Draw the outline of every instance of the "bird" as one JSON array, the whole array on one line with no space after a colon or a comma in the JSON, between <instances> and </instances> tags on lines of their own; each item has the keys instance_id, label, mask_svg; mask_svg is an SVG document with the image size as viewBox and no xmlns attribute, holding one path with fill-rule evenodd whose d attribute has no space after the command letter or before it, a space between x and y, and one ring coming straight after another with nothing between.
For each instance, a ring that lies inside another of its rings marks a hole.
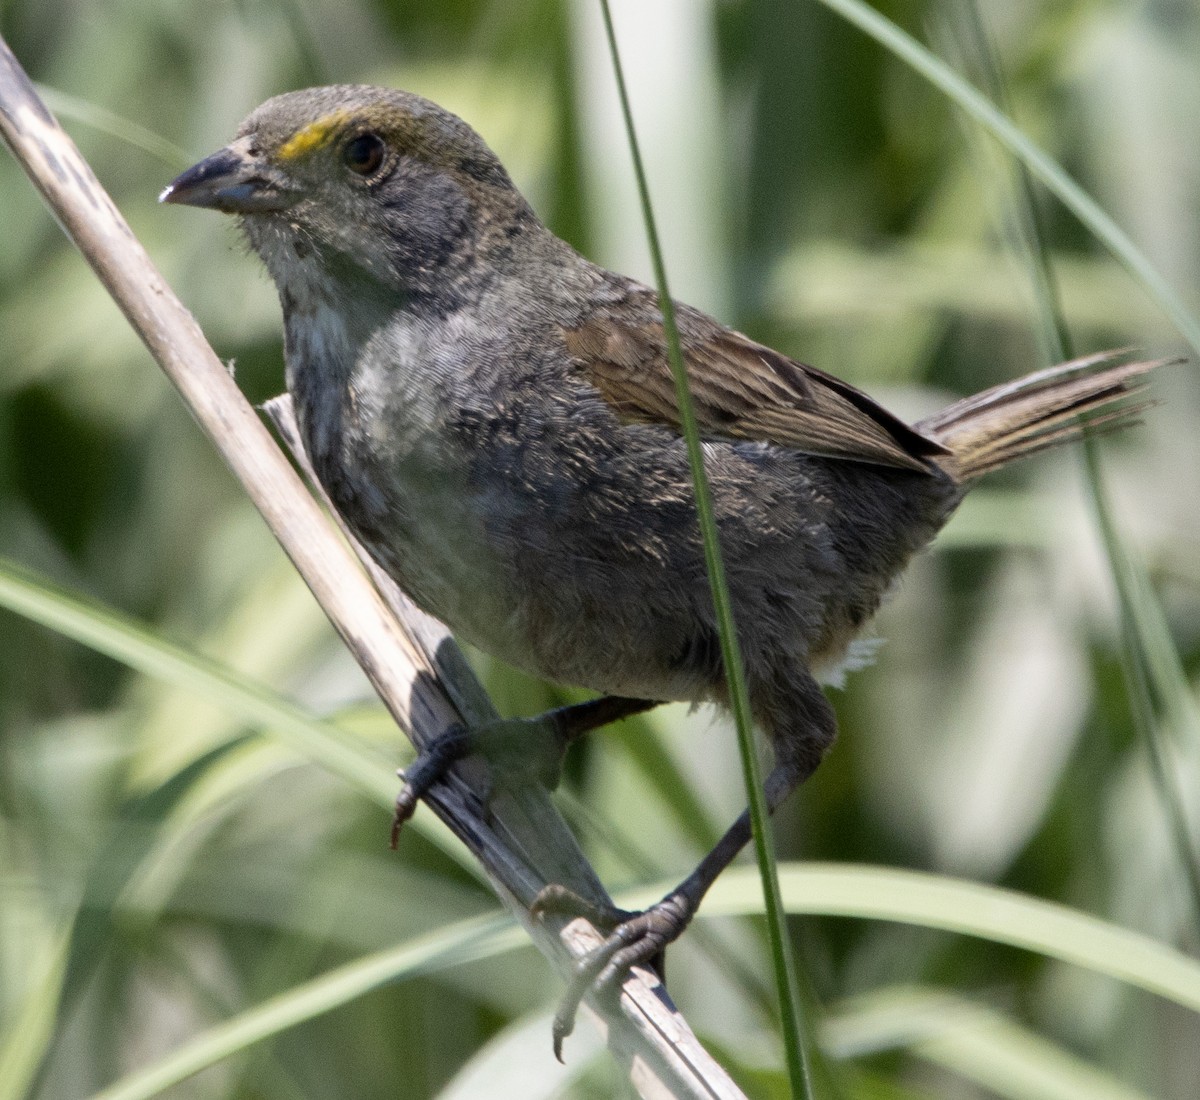
<instances>
[{"instance_id":1,"label":"bird","mask_svg":"<svg viewBox=\"0 0 1200 1100\"><path fill-rule=\"evenodd\" d=\"M417 604L466 641L546 680L592 689L600 698L544 717L557 751L599 724L672 700L728 704L729 696L659 297L653 289L588 260L543 224L486 142L458 116L411 92L364 85L334 85L282 93L245 118L231 143L185 171L164 190L160 200L233 214L277 287L284 324L286 378L309 459L331 502L368 552ZM836 719L822 686L862 659L860 636L908 561L931 541L978 478L1031 454L1130 422L1143 407L1147 375L1161 363L1105 352L1041 370L954 403L911 425L844 380L774 350L685 304L674 306L737 628L751 712L774 754L764 793L772 811L812 774L835 739ZM751 838L745 812L677 889L642 913L603 913L610 935L581 965L555 1022L556 1053L586 990L613 987L632 965L658 962L687 926L709 886ZM419 758L398 801L397 826L450 761L472 745L460 736ZM538 902L546 913L573 901L553 884Z\"/></svg>"}]
</instances>

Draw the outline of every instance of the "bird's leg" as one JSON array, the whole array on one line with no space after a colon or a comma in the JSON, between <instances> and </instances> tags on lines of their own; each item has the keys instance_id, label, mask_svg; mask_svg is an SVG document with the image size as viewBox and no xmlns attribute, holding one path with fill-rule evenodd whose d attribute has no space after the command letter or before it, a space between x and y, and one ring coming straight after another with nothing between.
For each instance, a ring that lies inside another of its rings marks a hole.
<instances>
[{"instance_id":1,"label":"bird's leg","mask_svg":"<svg viewBox=\"0 0 1200 1100\"><path fill-rule=\"evenodd\" d=\"M533 910L537 916L556 915L583 916L602 929L611 929L603 943L577 960L573 974L557 1010L553 1025L554 1052L561 1062L562 1041L572 1032L577 1008L590 990L602 994L614 989L633 965L649 965L663 978L666 947L682 935L711 885L752 838L749 811L743 812L686 879L654 905L638 913L598 907L558 884L545 887L534 901ZM764 786L771 813L801 781L789 767L775 767Z\"/></svg>"},{"instance_id":2,"label":"bird's leg","mask_svg":"<svg viewBox=\"0 0 1200 1100\"><path fill-rule=\"evenodd\" d=\"M658 702L615 696L604 696L597 699L553 709L534 718L501 720L474 727L454 726L422 749L412 764L401 773L404 782L396 800L391 837L392 848L396 846L400 829L412 815L420 798L442 777L451 765L469 755L478 752L497 768L510 772L531 772L548 788L557 786L564 754L572 743L588 732L656 706Z\"/></svg>"},{"instance_id":3,"label":"bird's leg","mask_svg":"<svg viewBox=\"0 0 1200 1100\"><path fill-rule=\"evenodd\" d=\"M577 1008L590 990L602 994L616 989L631 966L649 965L663 978L666 947L680 937L690 922L707 890L753 836L749 812L743 812L686 879L656 904L639 913L597 907L563 886L549 885L540 892L532 907L534 914L582 916L609 932L605 942L577 960L572 978L556 1012L553 1027L554 1051L560 1061L563 1040L572 1032ZM804 681L790 686L791 701L796 705L790 721L774 727L776 765L763 785L768 809L771 814L814 770L833 739L836 727L832 709L816 684L805 675Z\"/></svg>"}]
</instances>

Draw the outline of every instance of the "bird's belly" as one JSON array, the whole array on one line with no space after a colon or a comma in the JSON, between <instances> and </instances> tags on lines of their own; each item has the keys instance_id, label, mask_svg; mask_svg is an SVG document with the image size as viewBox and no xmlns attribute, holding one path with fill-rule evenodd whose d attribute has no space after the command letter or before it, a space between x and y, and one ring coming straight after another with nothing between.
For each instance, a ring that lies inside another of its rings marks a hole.
<instances>
[{"instance_id":1,"label":"bird's belly","mask_svg":"<svg viewBox=\"0 0 1200 1100\"><path fill-rule=\"evenodd\" d=\"M710 663L689 661L686 656L696 649L689 636L697 627L690 614L666 614L629 595L618 598L611 587L597 588L586 578L565 578L560 572L544 569L534 556L523 562L493 543L469 508L449 517L444 506L435 522L412 525L371 539L372 551L403 589L425 610L445 623L460 640L540 678L610 694L668 700L691 700L709 697L712 686ZM636 587L631 577L617 582Z\"/></svg>"},{"instance_id":2,"label":"bird's belly","mask_svg":"<svg viewBox=\"0 0 1200 1100\"><path fill-rule=\"evenodd\" d=\"M390 480L386 494L366 475L350 476L343 465L330 496L372 555L421 608L444 622L459 639L541 678L611 694L658 699L698 700L712 695L714 645L681 589L668 590L658 568L644 564L574 563L563 545L547 553L514 540L510 523L498 531L485 506L465 483L449 484L443 468L433 483L426 476ZM363 500L386 501L386 507L363 509Z\"/></svg>"}]
</instances>

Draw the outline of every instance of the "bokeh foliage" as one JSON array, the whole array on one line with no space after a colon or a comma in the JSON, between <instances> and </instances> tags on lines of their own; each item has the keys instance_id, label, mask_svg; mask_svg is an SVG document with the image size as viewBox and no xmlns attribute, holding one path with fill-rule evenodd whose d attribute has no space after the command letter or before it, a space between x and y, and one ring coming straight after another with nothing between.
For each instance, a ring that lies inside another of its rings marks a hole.
<instances>
[{"instance_id":1,"label":"bokeh foliage","mask_svg":"<svg viewBox=\"0 0 1200 1100\"><path fill-rule=\"evenodd\" d=\"M385 810L210 694L170 687L12 613L0 612L0 1058L0 1096L85 1097L218 1021L342 962L494 910L490 893L427 835L415 831L389 856ZM1033 292L1011 245L1012 196L1003 159L921 79L812 0L618 0L614 7L676 293L788 352L845 376L911 414L1040 365ZM923 868L998 882L1194 949L1198 925L1124 693L1111 589L1073 454L1042 458L978 490L879 616L880 657L835 696L843 731L837 749L777 824L782 856ZM281 387L278 308L268 281L222 218L154 204L174 173L227 140L240 118L269 94L319 81L374 81L410 88L459 111L492 143L550 225L594 258L644 277L649 273L604 44L588 0L281 0L277 3L5 0L0 28L251 397L260 401ZM7 156L0 166L0 554L330 718L380 767L405 755L316 608L170 389ZM1200 1070L1197 1017L1153 997L1028 953L912 926L805 916L792 925L816 994L839 1013L827 1039L843 1096L1047 1096L970 1044L942 1056L915 1041L852 1038L887 996L917 985L954 991L905 1017L1023 1028L1094 1069L1113 1094L1191 1098ZM1195 308L1198 296L1200 17L1182 2L1021 2L986 11L1019 124L1093 193ZM549 1066L546 1015L558 986L528 948L391 984L207 1071L170 1095L235 1097L501 1095L509 1073L519 1094L610 1095L617 1085L580 1039L569 1080ZM567 785L589 807L596 863L614 886L681 874L743 801L731 730L708 713L672 708L598 737L572 758ZM1190 367L1162 375L1145 426L1103 443L1105 465L1124 535L1148 565L1186 671L1195 682L1200 635L1197 386ZM755 924L719 921L716 957L694 935L671 954L672 990L687 1015L754 1095L779 1093L779 1045L761 1001L764 950ZM1177 351L1180 339L1142 291L1058 206L1046 202L1050 249L1076 345ZM957 4L881 3L900 25L956 57ZM479 658L504 711L528 714L568 696ZM1194 825L1200 817L1200 748L1163 716L1172 773ZM1014 1043L1026 1068L1050 1064L1045 1048Z\"/></svg>"}]
</instances>

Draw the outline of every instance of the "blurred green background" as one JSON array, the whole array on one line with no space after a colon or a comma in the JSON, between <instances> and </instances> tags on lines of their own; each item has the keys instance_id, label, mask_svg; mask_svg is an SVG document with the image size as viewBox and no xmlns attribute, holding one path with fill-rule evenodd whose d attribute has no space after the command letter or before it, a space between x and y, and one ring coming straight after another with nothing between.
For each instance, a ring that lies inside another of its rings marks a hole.
<instances>
[{"instance_id":1,"label":"blurred green background","mask_svg":"<svg viewBox=\"0 0 1200 1100\"><path fill-rule=\"evenodd\" d=\"M498 908L490 893L417 829L387 852L388 812L210 694L173 688L0 609L0 1096L86 1097L224 1019L339 963ZM1042 365L1031 280L1012 244L1012 195L1004 159L923 80L813 0L619 0L613 5L675 293L768 343L853 381L909 416ZM834 754L777 821L781 857L904 866L1000 883L1195 949L1198 919L1123 686L1115 603L1076 453L1039 458L979 488L878 617L879 659L835 694L842 734ZM281 389L280 315L271 284L224 218L154 202L175 173L225 142L245 114L270 94L319 82L375 82L410 88L460 113L488 139L548 224L592 258L645 279L650 271L603 34L590 0L216 0L1 0L0 29L252 400ZM311 599L177 398L7 155L0 159L0 555L331 718L381 770L409 757ZM855 1097L1150 1096L1191 1100L1200 1080L1200 1024L1193 1013L1087 972L986 942L904 925L809 916L791 925L820 1003L853 1023L855 998L924 986L960 997L929 1026L951 1026L978 1010L1054 1045L1004 1066L968 1042L950 1053L917 1037L827 1040L834 1094ZM1181 0L1017 0L985 11L1017 119L1115 217L1194 309L1200 309L1200 9ZM623 1088L582 1024L563 1071L550 1061L548 1016L560 987L538 956L526 948L392 984L226 1061L167 1093L173 1097L609 1096ZM711 712L668 708L593 739L574 753L566 785L604 826L583 835L612 888L682 874L744 801L732 729ZM1144 426L1103 441L1104 467L1123 534L1148 568L1193 695L1200 658L1200 393L1191 367L1161 373ZM752 1095L783 1095L780 1046L755 984L767 980L760 926L713 920L726 950L714 959L695 935L671 952L672 990L684 1013ZM1126 345L1175 354L1183 341L1145 292L1051 199L1043 204L1067 321L1080 351ZM954 60L967 23L959 3L911 0L879 8ZM504 712L529 714L569 696L480 657L478 664ZM1197 835L1200 745L1164 713L1169 773ZM1029 1079L1059 1059L1092 1069L1075 1095Z\"/></svg>"}]
</instances>

